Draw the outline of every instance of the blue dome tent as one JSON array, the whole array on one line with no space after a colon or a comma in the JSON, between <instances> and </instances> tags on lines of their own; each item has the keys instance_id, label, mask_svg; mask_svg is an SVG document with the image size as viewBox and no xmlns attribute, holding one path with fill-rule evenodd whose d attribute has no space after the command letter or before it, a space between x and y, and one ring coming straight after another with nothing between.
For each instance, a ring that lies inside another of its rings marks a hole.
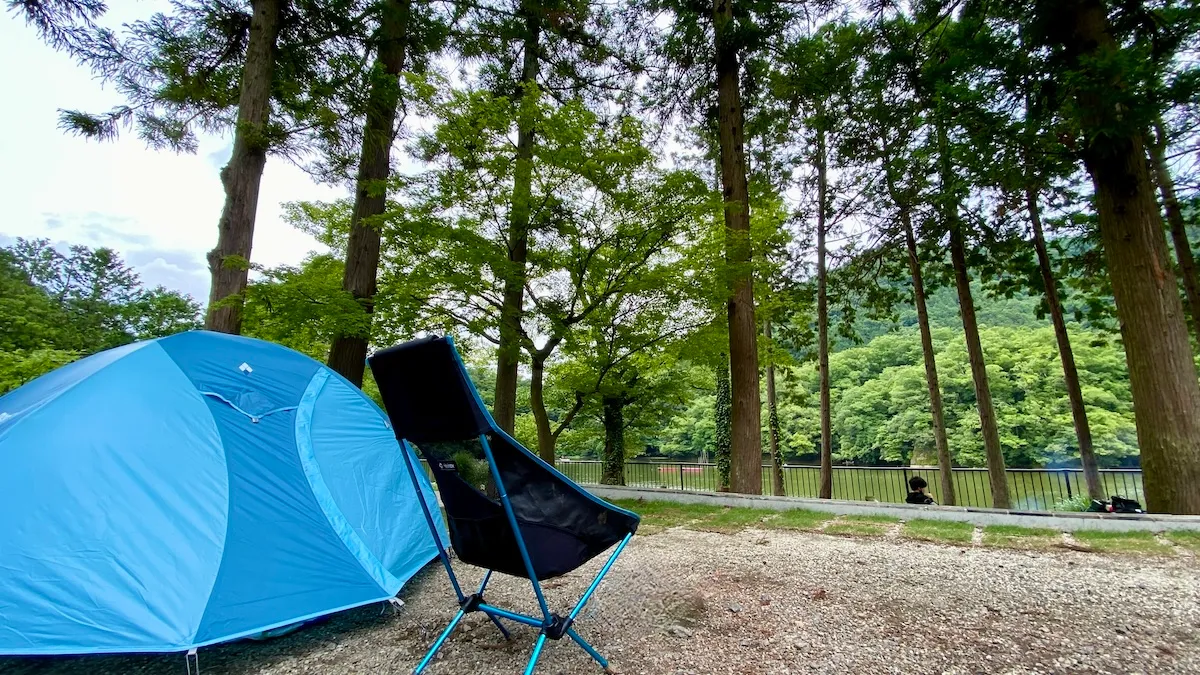
<instances>
[{"instance_id":1,"label":"blue dome tent","mask_svg":"<svg viewBox=\"0 0 1200 675\"><path fill-rule=\"evenodd\" d=\"M316 361L287 348L250 338L196 331L108 350L56 370L0 398L0 655L181 651L247 636L391 597L437 552L403 456L385 415L354 386ZM424 474L419 476L422 496L436 514L436 499Z\"/></svg>"}]
</instances>

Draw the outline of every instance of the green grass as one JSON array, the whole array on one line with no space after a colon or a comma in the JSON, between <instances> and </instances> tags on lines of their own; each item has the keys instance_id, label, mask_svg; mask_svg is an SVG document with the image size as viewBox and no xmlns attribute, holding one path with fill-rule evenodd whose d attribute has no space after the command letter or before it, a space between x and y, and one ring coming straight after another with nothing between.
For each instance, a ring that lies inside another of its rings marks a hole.
<instances>
[{"instance_id":1,"label":"green grass","mask_svg":"<svg viewBox=\"0 0 1200 675\"><path fill-rule=\"evenodd\" d=\"M900 519L883 516L848 516L837 518L832 514L800 509L780 512L738 507L725 507L701 504L681 504L663 501L615 500L615 504L639 514L643 520L638 534L652 535L669 528L679 527L708 532L735 533L751 527L779 530L821 531L827 534L872 537L883 536ZM1171 555L1172 547L1157 542L1152 532L1133 532L1080 531L1072 535L1080 544L1098 552L1140 555ZM1005 526L988 526L983 529L983 545L991 547L1041 551L1061 546L1062 534L1052 529ZM971 543L974 526L966 523L917 519L905 523L901 531L904 538L958 544ZM1163 535L1174 544L1200 553L1200 532L1178 531Z\"/></svg>"},{"instance_id":2,"label":"green grass","mask_svg":"<svg viewBox=\"0 0 1200 675\"><path fill-rule=\"evenodd\" d=\"M1062 537L1061 533L1053 529L1041 528L1029 528L1013 526L996 525L984 527L982 544L989 547L1008 548L1026 550L1047 550L1053 548L1061 543Z\"/></svg>"},{"instance_id":3,"label":"green grass","mask_svg":"<svg viewBox=\"0 0 1200 675\"><path fill-rule=\"evenodd\" d=\"M823 531L828 534L863 536L881 536L885 534L889 527L899 522L897 518L878 516L847 516L828 525Z\"/></svg>"},{"instance_id":4,"label":"green grass","mask_svg":"<svg viewBox=\"0 0 1200 675\"><path fill-rule=\"evenodd\" d=\"M973 539L974 525L960 522L916 519L906 522L901 532L903 537L913 539L938 542L962 544L969 544Z\"/></svg>"},{"instance_id":5,"label":"green grass","mask_svg":"<svg viewBox=\"0 0 1200 675\"><path fill-rule=\"evenodd\" d=\"M764 528L773 529L811 531L820 529L822 525L836 517L832 514L802 509L782 511L777 517L766 520L763 524Z\"/></svg>"},{"instance_id":6,"label":"green grass","mask_svg":"<svg viewBox=\"0 0 1200 675\"><path fill-rule=\"evenodd\" d=\"M1147 532L1078 531L1073 533L1074 539L1080 543L1100 552L1137 554L1142 555L1168 555L1172 553L1171 548L1156 541L1153 533Z\"/></svg>"},{"instance_id":7,"label":"green grass","mask_svg":"<svg viewBox=\"0 0 1200 675\"><path fill-rule=\"evenodd\" d=\"M669 528L686 525L695 521L712 517L722 508L701 504L680 504L662 501L622 500L614 500L615 504L640 515L642 519L638 534L655 534Z\"/></svg>"},{"instance_id":8,"label":"green grass","mask_svg":"<svg viewBox=\"0 0 1200 675\"><path fill-rule=\"evenodd\" d=\"M1167 531L1164 536L1177 546L1183 547L1189 549L1194 552L1200 553L1200 532L1192 531Z\"/></svg>"},{"instance_id":9,"label":"green grass","mask_svg":"<svg viewBox=\"0 0 1200 675\"><path fill-rule=\"evenodd\" d=\"M734 508L727 507L720 508L701 520L687 524L685 527L702 531L729 533L739 532L751 526L760 524L764 518L774 514L768 511L738 507Z\"/></svg>"}]
</instances>

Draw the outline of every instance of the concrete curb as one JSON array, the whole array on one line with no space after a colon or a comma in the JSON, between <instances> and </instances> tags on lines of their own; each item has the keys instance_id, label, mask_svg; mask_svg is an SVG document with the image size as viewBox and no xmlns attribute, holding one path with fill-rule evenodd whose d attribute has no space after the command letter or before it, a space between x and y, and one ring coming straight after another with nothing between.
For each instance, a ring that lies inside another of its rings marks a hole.
<instances>
[{"instance_id":1,"label":"concrete curb","mask_svg":"<svg viewBox=\"0 0 1200 675\"><path fill-rule=\"evenodd\" d=\"M1181 530L1200 531L1200 516L1188 516L1153 514L1121 514L1054 512L1034 512L966 507L932 506L870 502L821 500L817 499L682 491L665 489L586 485L585 489L603 499L628 499L776 510L805 509L844 515L888 516L905 520L921 519L966 522L979 526L1000 525L1053 529L1060 531L1148 531Z\"/></svg>"}]
</instances>

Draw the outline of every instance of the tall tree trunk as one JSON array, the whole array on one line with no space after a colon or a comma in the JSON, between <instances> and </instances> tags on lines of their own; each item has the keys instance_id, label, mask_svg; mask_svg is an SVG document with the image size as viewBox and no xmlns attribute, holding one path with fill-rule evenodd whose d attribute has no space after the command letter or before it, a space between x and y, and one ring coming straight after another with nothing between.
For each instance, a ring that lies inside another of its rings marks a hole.
<instances>
[{"instance_id":1,"label":"tall tree trunk","mask_svg":"<svg viewBox=\"0 0 1200 675\"><path fill-rule=\"evenodd\" d=\"M943 197L943 218L950 231L950 250L965 337L973 379L994 507L1004 509L1010 508L1010 503L1005 462L999 437L995 411L991 395L984 356L980 340L965 253L965 244L958 209L957 198L953 196L952 175L945 125L938 123L937 130Z\"/></svg>"},{"instance_id":2,"label":"tall tree trunk","mask_svg":"<svg viewBox=\"0 0 1200 675\"><path fill-rule=\"evenodd\" d=\"M218 227L218 243L207 255L211 277L210 297L205 323L205 329L240 335L244 294L247 283L260 185L269 147L266 129L269 119L277 39L287 0L253 0L251 21L240 85L238 112L231 158L219 175L225 192L225 200Z\"/></svg>"},{"instance_id":3,"label":"tall tree trunk","mask_svg":"<svg viewBox=\"0 0 1200 675\"><path fill-rule=\"evenodd\" d=\"M508 238L508 265L504 273L504 286L501 310L493 418L501 428L511 433L515 424L517 386L524 290L527 276L526 264L531 213L535 119L533 113L522 102L518 120L518 137ZM522 11L525 15L525 38L523 48L524 56L521 79L522 99L534 91L539 70L539 46L541 25L533 9L523 4Z\"/></svg>"},{"instance_id":4,"label":"tall tree trunk","mask_svg":"<svg viewBox=\"0 0 1200 675\"><path fill-rule=\"evenodd\" d=\"M921 337L925 375L930 401L930 406L940 474L940 503L944 505L956 505L956 497L953 479L953 469L946 431L941 393L936 363L936 354L933 345L922 272L910 210L907 204L898 204L901 223L904 228L908 260L913 287L914 302L916 309Z\"/></svg>"},{"instance_id":5,"label":"tall tree trunk","mask_svg":"<svg viewBox=\"0 0 1200 675\"><path fill-rule=\"evenodd\" d=\"M766 368L767 386L768 424L770 453L772 460L772 491L775 496L786 496L783 472L783 459L779 441L780 433L780 426L777 411L777 402L774 359L768 361ZM764 321L764 333L769 345L772 341L771 323L769 319Z\"/></svg>"},{"instance_id":6,"label":"tall tree trunk","mask_svg":"<svg viewBox=\"0 0 1200 675\"><path fill-rule=\"evenodd\" d=\"M818 129L816 159L818 179L817 250L817 296L820 426L821 441L819 498L832 499L832 441L829 360L827 279L826 246L827 206L828 194L826 136L824 129Z\"/></svg>"},{"instance_id":7,"label":"tall tree trunk","mask_svg":"<svg viewBox=\"0 0 1200 675\"><path fill-rule=\"evenodd\" d=\"M1053 324L1064 373L1064 380L1072 413L1087 490L1092 499L1103 500L1105 496L1095 456L1093 450L1091 433L1069 337L1045 240L1036 190L1027 185L1025 192L1027 209L1033 229L1034 241L1045 292L1045 296Z\"/></svg>"},{"instance_id":8,"label":"tall tree trunk","mask_svg":"<svg viewBox=\"0 0 1200 675\"><path fill-rule=\"evenodd\" d=\"M1150 175L1142 131L1129 128L1118 107L1112 105L1110 93L1126 89L1130 84L1097 64L1117 63L1120 49L1110 31L1106 4L1100 0L1062 0L1038 3L1049 41L1062 45L1067 62L1085 73L1074 92L1076 121L1083 134L1082 156L1094 186L1101 235L1124 343L1136 419L1147 506L1150 511L1200 515L1200 391L1187 328ZM1103 86L1087 86L1087 81L1105 78Z\"/></svg>"},{"instance_id":9,"label":"tall tree trunk","mask_svg":"<svg viewBox=\"0 0 1200 675\"><path fill-rule=\"evenodd\" d=\"M1166 152L1168 141L1163 123L1159 118L1154 125L1155 138L1149 145L1153 171L1164 206L1174 246L1180 274L1182 279L1195 337L1200 341L1200 287L1198 283L1196 266L1179 202L1175 190L1175 185L1166 161Z\"/></svg>"},{"instance_id":10,"label":"tall tree trunk","mask_svg":"<svg viewBox=\"0 0 1200 675\"><path fill-rule=\"evenodd\" d=\"M376 64L372 70L355 196L342 286L361 304L367 316L363 330L340 333L333 338L327 365L361 388L370 337L370 324L376 292L381 243L380 231L376 219L385 211L388 179L390 175L390 151L395 138L395 125L400 97L399 76L404 67L407 33L411 0L390 0L383 5L379 29Z\"/></svg>"},{"instance_id":11,"label":"tall tree trunk","mask_svg":"<svg viewBox=\"0 0 1200 675\"><path fill-rule=\"evenodd\" d=\"M959 300L960 310L972 373L991 487L993 507L1001 509L1010 508L1005 461L1002 452L995 413L978 328L965 258L965 248L960 226L956 223L951 230L951 254Z\"/></svg>"},{"instance_id":12,"label":"tall tree trunk","mask_svg":"<svg viewBox=\"0 0 1200 675\"><path fill-rule=\"evenodd\" d=\"M715 439L714 460L717 471L717 490L722 493L730 490L731 458L731 438L732 434L731 421L731 389L727 357L722 355L721 366L716 369L716 396L714 413L715 417Z\"/></svg>"},{"instance_id":13,"label":"tall tree trunk","mask_svg":"<svg viewBox=\"0 0 1200 675\"><path fill-rule=\"evenodd\" d=\"M555 452L556 438L553 433L544 401L544 369L545 359L535 355L531 357L531 374L530 397L531 411L534 418L537 432L538 454L543 460L552 465L555 461Z\"/></svg>"},{"instance_id":14,"label":"tall tree trunk","mask_svg":"<svg viewBox=\"0 0 1200 675\"><path fill-rule=\"evenodd\" d=\"M601 483L607 485L625 485L624 467L625 459L624 425L623 416L624 399L619 396L606 396L602 398L603 414L603 424L605 432L605 439L602 476Z\"/></svg>"},{"instance_id":15,"label":"tall tree trunk","mask_svg":"<svg viewBox=\"0 0 1200 675\"><path fill-rule=\"evenodd\" d=\"M726 259L731 268L732 294L728 304L728 322L731 366L732 434L730 487L735 493L762 494L761 408L757 345L758 333L755 316L751 255L750 220L746 164L744 152L744 113L741 102L737 45L733 35L733 0L714 0L714 14L721 167L726 235Z\"/></svg>"}]
</instances>

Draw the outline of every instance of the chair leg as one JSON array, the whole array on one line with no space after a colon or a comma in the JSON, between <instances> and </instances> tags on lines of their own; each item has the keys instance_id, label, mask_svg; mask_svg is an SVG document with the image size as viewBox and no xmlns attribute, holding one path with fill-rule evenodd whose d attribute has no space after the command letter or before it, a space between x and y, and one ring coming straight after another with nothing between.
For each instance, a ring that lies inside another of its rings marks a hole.
<instances>
[{"instance_id":1,"label":"chair leg","mask_svg":"<svg viewBox=\"0 0 1200 675\"><path fill-rule=\"evenodd\" d=\"M570 628L566 633L600 665L604 670L608 671L608 662L596 649L580 636L576 633L574 629Z\"/></svg>"},{"instance_id":2,"label":"chair leg","mask_svg":"<svg viewBox=\"0 0 1200 675\"><path fill-rule=\"evenodd\" d=\"M523 675L533 675L536 665L546 641L547 637L544 633L540 634L536 642L526 669Z\"/></svg>"},{"instance_id":3,"label":"chair leg","mask_svg":"<svg viewBox=\"0 0 1200 675\"><path fill-rule=\"evenodd\" d=\"M421 674L435 656L454 629L464 616L466 614L460 609L456 614L450 623L435 642L427 654L414 671L412 675L417 675Z\"/></svg>"},{"instance_id":4,"label":"chair leg","mask_svg":"<svg viewBox=\"0 0 1200 675\"><path fill-rule=\"evenodd\" d=\"M496 616L489 614L489 618L500 631L506 641L511 641L512 639L511 635L508 630L504 627Z\"/></svg>"}]
</instances>

